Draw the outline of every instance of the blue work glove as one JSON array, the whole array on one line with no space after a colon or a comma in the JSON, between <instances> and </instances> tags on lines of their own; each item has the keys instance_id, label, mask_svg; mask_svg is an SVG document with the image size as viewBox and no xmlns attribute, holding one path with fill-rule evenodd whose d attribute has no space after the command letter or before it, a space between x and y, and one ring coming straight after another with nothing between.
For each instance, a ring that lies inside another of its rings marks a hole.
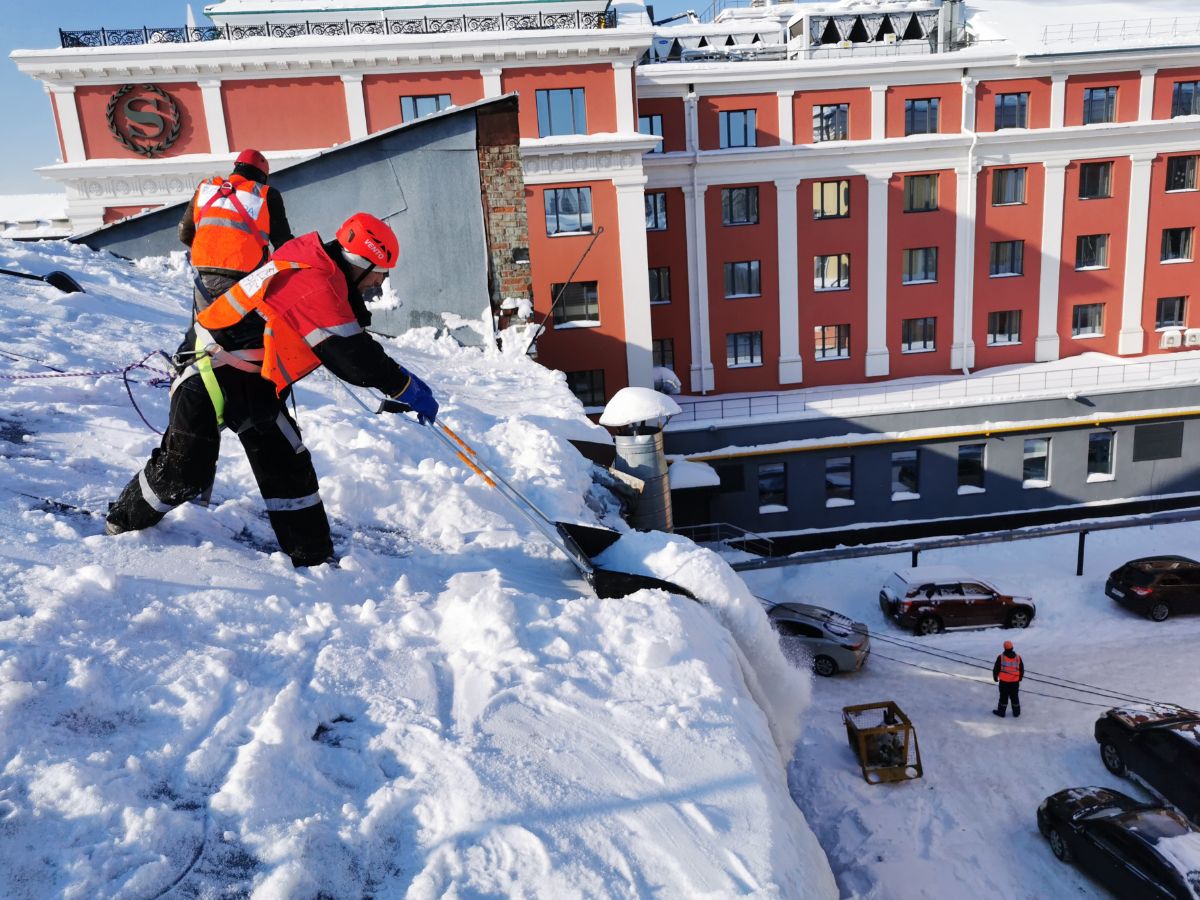
<instances>
[{"instance_id":1,"label":"blue work glove","mask_svg":"<svg viewBox=\"0 0 1200 900\"><path fill-rule=\"evenodd\" d=\"M410 380L405 389L393 395L392 399L403 405L403 409L395 409L385 401L383 411L401 411L410 410L417 413L418 421L423 425L435 422L440 407L427 384L410 372L403 370Z\"/></svg>"}]
</instances>

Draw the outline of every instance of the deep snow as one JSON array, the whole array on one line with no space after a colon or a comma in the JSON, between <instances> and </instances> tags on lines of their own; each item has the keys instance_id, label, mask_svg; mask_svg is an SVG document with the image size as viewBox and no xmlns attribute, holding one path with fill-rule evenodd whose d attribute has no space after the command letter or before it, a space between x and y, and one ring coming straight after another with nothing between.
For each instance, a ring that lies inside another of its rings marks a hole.
<instances>
[{"instance_id":1,"label":"deep snow","mask_svg":"<svg viewBox=\"0 0 1200 900\"><path fill-rule=\"evenodd\" d=\"M617 601L596 599L568 564L485 484L443 453L432 434L406 419L368 416L329 378L312 376L298 390L299 420L318 471L342 564L298 571L278 552L238 442L226 439L211 508L185 504L152 531L105 537L100 513L159 441L131 406L119 376L10 378L120 369L179 340L190 290L179 258L130 264L63 243L32 246L0 241L0 264L74 273L88 293L66 295L36 281L0 280L0 765L0 897L222 896L250 892L256 897L621 896L724 896L831 897L837 892L826 860L788 790L786 771L810 689L809 676L787 664L753 595L717 556L680 539L655 534L624 537L613 553L631 563L670 568L677 583L702 587L707 605L648 590ZM552 517L620 527L613 497L592 485L590 467L565 439L593 431L561 377L518 355L464 349L426 329L385 345L433 385L452 427ZM151 424L164 426L168 393L135 368L129 389Z\"/></svg>"}]
</instances>

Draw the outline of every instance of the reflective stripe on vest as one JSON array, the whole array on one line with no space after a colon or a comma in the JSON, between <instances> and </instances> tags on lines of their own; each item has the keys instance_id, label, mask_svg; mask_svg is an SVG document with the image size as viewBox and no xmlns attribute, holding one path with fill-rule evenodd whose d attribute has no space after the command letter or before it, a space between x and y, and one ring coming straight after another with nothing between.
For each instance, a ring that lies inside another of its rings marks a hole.
<instances>
[{"instance_id":1,"label":"reflective stripe on vest","mask_svg":"<svg viewBox=\"0 0 1200 900\"><path fill-rule=\"evenodd\" d=\"M197 227L191 250L193 264L200 268L214 268L235 271L249 271L257 267L263 260L269 242L270 222L267 200L268 188L242 176L233 175L226 179L214 178L201 184L197 189L194 201L193 223Z\"/></svg>"},{"instance_id":2,"label":"reflective stripe on vest","mask_svg":"<svg viewBox=\"0 0 1200 900\"><path fill-rule=\"evenodd\" d=\"M1005 682L1016 682L1020 680L1020 673L1021 659L1019 655L1010 658L1002 654L1000 657L1000 665L999 680Z\"/></svg>"},{"instance_id":3,"label":"reflective stripe on vest","mask_svg":"<svg viewBox=\"0 0 1200 900\"><path fill-rule=\"evenodd\" d=\"M265 318L261 375L275 385L277 395L281 395L285 389L320 366L320 362L301 335L277 314L265 301L268 285L273 277L283 270L311 268L308 264L276 259L269 262L242 279L197 316L197 322L206 329L220 329L232 327L253 310Z\"/></svg>"}]
</instances>

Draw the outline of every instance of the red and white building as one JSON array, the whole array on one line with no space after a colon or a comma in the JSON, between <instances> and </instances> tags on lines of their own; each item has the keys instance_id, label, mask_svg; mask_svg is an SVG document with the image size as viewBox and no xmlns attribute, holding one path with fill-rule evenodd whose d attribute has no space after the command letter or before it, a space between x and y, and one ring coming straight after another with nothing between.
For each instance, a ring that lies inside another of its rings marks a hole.
<instances>
[{"instance_id":1,"label":"red and white building","mask_svg":"<svg viewBox=\"0 0 1200 900\"><path fill-rule=\"evenodd\" d=\"M368 12L337 0L226 0L205 10L220 31L64 33L64 48L14 52L19 69L44 83L52 101L63 160L40 171L65 187L77 230L187 197L198 180L226 167L237 148L257 146L278 166L447 105L519 91L535 314L539 320L601 226L603 230L539 342L539 361L565 371L586 405L597 406L626 384L651 385L654 365L673 368L688 394L767 392L1052 360L1093 350L1129 357L1200 346L1200 295L1194 233L1200 222L1200 18L1157 25L1150 4L1143 22L1047 31L1030 40L979 24L955 1L763 5L727 11L714 22L652 25L639 2L430 4L419 10L385 2ZM113 136L128 108L142 133L174 131L171 147L149 159ZM123 86L145 84L171 95L177 114L148 94L129 108Z\"/></svg>"}]
</instances>

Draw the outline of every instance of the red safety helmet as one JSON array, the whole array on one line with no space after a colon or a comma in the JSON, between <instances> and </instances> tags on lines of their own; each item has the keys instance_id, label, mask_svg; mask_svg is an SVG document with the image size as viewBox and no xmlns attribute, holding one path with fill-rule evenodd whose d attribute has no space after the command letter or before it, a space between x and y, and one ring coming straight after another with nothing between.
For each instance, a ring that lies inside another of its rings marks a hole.
<instances>
[{"instance_id":1,"label":"red safety helmet","mask_svg":"<svg viewBox=\"0 0 1200 900\"><path fill-rule=\"evenodd\" d=\"M234 164L246 164L258 170L265 176L269 175L269 163L262 153L254 149L245 149L239 153Z\"/></svg>"},{"instance_id":2,"label":"red safety helmet","mask_svg":"<svg viewBox=\"0 0 1200 900\"><path fill-rule=\"evenodd\" d=\"M399 243L395 234L388 225L376 217L367 213L359 212L348 218L339 229L336 235L337 242L349 256L361 259L364 265L387 269L393 268L397 262L399 251ZM358 259L351 259L356 264Z\"/></svg>"}]
</instances>

